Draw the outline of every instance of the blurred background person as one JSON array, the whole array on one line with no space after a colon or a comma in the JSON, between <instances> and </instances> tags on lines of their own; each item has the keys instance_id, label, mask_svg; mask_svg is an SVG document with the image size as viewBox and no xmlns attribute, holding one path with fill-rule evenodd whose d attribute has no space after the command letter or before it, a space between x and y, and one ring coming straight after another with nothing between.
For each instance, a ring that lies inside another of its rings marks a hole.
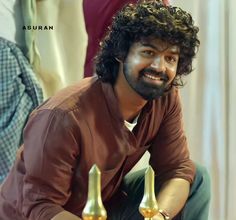
<instances>
[{"instance_id":1,"label":"blurred background person","mask_svg":"<svg viewBox=\"0 0 236 220\"><path fill-rule=\"evenodd\" d=\"M26 39L25 32L22 28L27 17L30 14L24 13L23 15L22 10L26 12L28 11L27 6L21 4L22 2L18 0L9 0L11 1L0 0L0 78L0 183L2 182L9 170L15 158L16 151L22 142L22 132L28 117L32 110L42 102L43 98L42 91L34 72L29 62L29 57L27 57L28 51L26 44Z\"/></svg>"},{"instance_id":2,"label":"blurred background person","mask_svg":"<svg viewBox=\"0 0 236 220\"><path fill-rule=\"evenodd\" d=\"M83 0L83 5L84 17L86 26L86 30L88 34L88 43L85 63L84 68L84 77L91 76L94 74L93 64L94 66L94 58L99 48L99 43L102 39L112 21L112 18L116 13L118 11L126 4L131 3L135 3L139 0L101 0L103 1L97 0L92 0L94 1L87 0Z\"/></svg>"}]
</instances>

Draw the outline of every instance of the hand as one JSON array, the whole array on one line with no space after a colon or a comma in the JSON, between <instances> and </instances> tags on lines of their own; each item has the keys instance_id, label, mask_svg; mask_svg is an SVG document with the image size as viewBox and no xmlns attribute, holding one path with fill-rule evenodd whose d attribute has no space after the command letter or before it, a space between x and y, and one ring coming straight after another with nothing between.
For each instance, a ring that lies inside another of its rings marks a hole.
<instances>
[{"instance_id":1,"label":"hand","mask_svg":"<svg viewBox=\"0 0 236 220\"><path fill-rule=\"evenodd\" d=\"M63 211L59 213L50 220L66 220L64 219L71 220L82 220L82 219L76 216L71 213L66 211Z\"/></svg>"},{"instance_id":2,"label":"hand","mask_svg":"<svg viewBox=\"0 0 236 220\"><path fill-rule=\"evenodd\" d=\"M162 215L159 213L157 214L151 219L156 220L165 220L163 216L164 215Z\"/></svg>"}]
</instances>

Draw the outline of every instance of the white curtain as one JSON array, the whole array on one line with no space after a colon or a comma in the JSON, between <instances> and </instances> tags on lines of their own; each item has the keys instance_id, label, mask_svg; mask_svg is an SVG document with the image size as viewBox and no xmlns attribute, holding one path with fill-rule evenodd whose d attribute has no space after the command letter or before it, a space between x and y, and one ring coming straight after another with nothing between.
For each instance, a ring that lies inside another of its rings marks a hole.
<instances>
[{"instance_id":1,"label":"white curtain","mask_svg":"<svg viewBox=\"0 0 236 220\"><path fill-rule=\"evenodd\" d=\"M234 202L236 201L236 175L235 171L236 161L236 150L235 146L236 140L236 98L232 97L236 94L236 45L235 41L236 37L236 31L234 22L236 21L236 0L197 0L190 0L186 1L180 0L172 0L172 4L180 7L190 12L200 29L199 33L201 45L194 64L195 71L186 78L186 86L181 90L184 114L185 128L189 142L192 158L196 161L206 166L211 176L212 192L212 196L210 214L209 220L236 220L236 207Z\"/></svg>"},{"instance_id":2,"label":"white curtain","mask_svg":"<svg viewBox=\"0 0 236 220\"><path fill-rule=\"evenodd\" d=\"M236 219L236 207L235 209L236 194L236 146L235 148L236 142L236 97L235 99L236 93L236 28L235 24L236 18L236 0L229 0L227 5L228 23L228 34L227 38L228 44L228 94L228 113L227 111L228 117L228 128L227 132L228 136L228 148L227 146L228 151L227 166L228 167L227 174L228 172L227 180L228 180L226 197L227 195L227 220L231 220Z\"/></svg>"},{"instance_id":3,"label":"white curtain","mask_svg":"<svg viewBox=\"0 0 236 220\"><path fill-rule=\"evenodd\" d=\"M38 0L37 3L37 25L46 26L53 26L53 30L41 31L37 31L36 38L36 43L40 53L41 59L40 67L37 73L38 77L43 88L44 96L46 98L54 94L60 89L76 82L83 78L84 74L84 70L83 66L85 59L87 44L87 35L85 27L84 17L83 13L82 0L74 1L76 0L59 0L55 1L47 0L42 1Z\"/></svg>"}]
</instances>

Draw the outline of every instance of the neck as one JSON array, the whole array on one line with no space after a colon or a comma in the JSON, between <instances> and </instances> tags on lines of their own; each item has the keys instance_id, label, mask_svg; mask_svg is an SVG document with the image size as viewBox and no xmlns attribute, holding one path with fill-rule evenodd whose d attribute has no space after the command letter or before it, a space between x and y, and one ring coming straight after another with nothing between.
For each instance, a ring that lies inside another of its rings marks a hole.
<instances>
[{"instance_id":1,"label":"neck","mask_svg":"<svg viewBox=\"0 0 236 220\"><path fill-rule=\"evenodd\" d=\"M146 100L145 100L131 88L124 76L123 72L120 71L116 82L114 86L114 89L118 99L119 103L119 107L125 121L132 121L140 112L147 102Z\"/></svg>"}]
</instances>

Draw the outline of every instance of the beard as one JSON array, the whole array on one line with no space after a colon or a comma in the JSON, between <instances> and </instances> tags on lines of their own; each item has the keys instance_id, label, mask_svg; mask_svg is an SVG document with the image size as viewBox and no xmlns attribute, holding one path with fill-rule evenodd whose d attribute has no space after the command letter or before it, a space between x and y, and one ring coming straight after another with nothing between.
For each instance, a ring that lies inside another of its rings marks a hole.
<instances>
[{"instance_id":1,"label":"beard","mask_svg":"<svg viewBox=\"0 0 236 220\"><path fill-rule=\"evenodd\" d=\"M136 79L130 71L129 72L129 68L125 63L123 69L124 75L128 83L135 92L139 94L142 98L148 101L159 98L160 97L164 95L168 86L168 84L167 83L169 79L167 75L163 72L157 72L150 68L146 68L140 71L137 78ZM146 81L144 77L145 77L145 72L150 73L156 76L160 77L163 83L161 84L156 84L155 82L151 83Z\"/></svg>"}]
</instances>

